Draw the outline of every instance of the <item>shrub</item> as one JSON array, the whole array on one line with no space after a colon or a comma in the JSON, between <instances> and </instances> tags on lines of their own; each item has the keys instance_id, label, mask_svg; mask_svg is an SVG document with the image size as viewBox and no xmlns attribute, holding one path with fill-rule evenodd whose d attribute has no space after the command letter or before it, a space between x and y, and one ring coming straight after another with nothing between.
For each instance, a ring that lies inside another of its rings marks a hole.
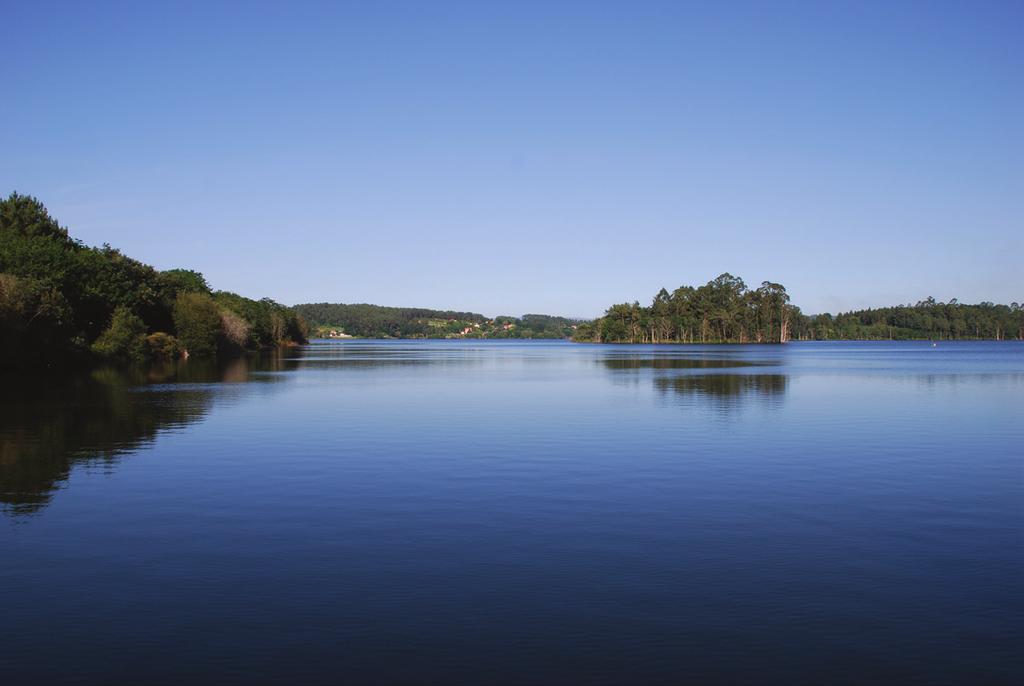
<instances>
[{"instance_id":1,"label":"shrub","mask_svg":"<svg viewBox=\"0 0 1024 686\"><path fill-rule=\"evenodd\" d=\"M146 337L146 343L149 357L154 360L168 361L177 357L180 353L180 347L177 340L174 336L163 332L156 332Z\"/></svg>"},{"instance_id":2,"label":"shrub","mask_svg":"<svg viewBox=\"0 0 1024 686\"><path fill-rule=\"evenodd\" d=\"M178 339L184 349L189 355L202 356L215 355L218 338L221 332L221 312L210 296L202 293L184 292L178 294L174 307L174 320Z\"/></svg>"},{"instance_id":3,"label":"shrub","mask_svg":"<svg viewBox=\"0 0 1024 686\"><path fill-rule=\"evenodd\" d=\"M138 362L144 360L148 351L146 339L146 329L142 320L129 309L123 306L115 309L109 326L97 339L91 347L94 352L105 357L125 359Z\"/></svg>"},{"instance_id":4,"label":"shrub","mask_svg":"<svg viewBox=\"0 0 1024 686\"><path fill-rule=\"evenodd\" d=\"M221 321L221 329L222 337L225 347L236 349L242 349L246 348L249 340L250 326L248 322L242 317L227 309L222 309L220 313Z\"/></svg>"}]
</instances>

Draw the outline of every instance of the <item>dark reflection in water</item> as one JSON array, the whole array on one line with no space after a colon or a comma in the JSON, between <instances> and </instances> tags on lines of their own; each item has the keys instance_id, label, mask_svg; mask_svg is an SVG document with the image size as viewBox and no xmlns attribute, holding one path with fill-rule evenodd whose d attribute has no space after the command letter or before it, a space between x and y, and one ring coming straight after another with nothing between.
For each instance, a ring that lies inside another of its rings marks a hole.
<instances>
[{"instance_id":1,"label":"dark reflection in water","mask_svg":"<svg viewBox=\"0 0 1024 686\"><path fill-rule=\"evenodd\" d=\"M476 364L480 364L480 360L472 358L454 359L439 357L415 356L376 356L371 353L367 353L363 355L319 356L311 356L303 358L301 362L301 368L309 370L325 370L351 368L374 369L396 367L448 366L463 368Z\"/></svg>"},{"instance_id":2,"label":"dark reflection in water","mask_svg":"<svg viewBox=\"0 0 1024 686\"><path fill-rule=\"evenodd\" d=\"M750 369L778 366L778 362L760 359L745 359L741 357L673 356L663 354L655 356L612 356L601 360L602 365L614 375L616 381L627 380L635 384L649 383L660 393L671 396L687 405L700 404L710 409L727 412L740 407L748 400L759 402L781 399L787 389L789 377L785 374L749 373ZM737 370L733 374L724 370Z\"/></svg>"},{"instance_id":3,"label":"dark reflection in water","mask_svg":"<svg viewBox=\"0 0 1024 686\"><path fill-rule=\"evenodd\" d=\"M653 378L653 384L659 391L668 392L686 396L693 395L705 396L714 399L741 399L753 396L764 399L773 396L780 396L787 391L788 376L780 374L704 374L700 375L662 376Z\"/></svg>"},{"instance_id":4,"label":"dark reflection in water","mask_svg":"<svg viewBox=\"0 0 1024 686\"><path fill-rule=\"evenodd\" d=\"M112 467L125 455L151 444L161 432L181 428L198 421L207 414L216 395L216 383L273 382L281 377L256 373L292 370L298 364L297 353L277 353L244 357L220 363L199 360L185 361L139 370L103 368L47 382L33 376L7 378L0 389L0 508L13 515L31 514L46 506L77 463L94 463Z\"/></svg>"},{"instance_id":5,"label":"dark reflection in water","mask_svg":"<svg viewBox=\"0 0 1024 686\"><path fill-rule=\"evenodd\" d=\"M463 368L481 364L485 359L494 357L496 353L507 350L507 346L495 345L453 345L445 341L360 341L348 342L344 344L315 342L304 350L301 365L303 369L318 370L357 368L373 369L393 367L444 366Z\"/></svg>"},{"instance_id":6,"label":"dark reflection in water","mask_svg":"<svg viewBox=\"0 0 1024 686\"><path fill-rule=\"evenodd\" d=\"M610 357L601 361L610 370L629 370L652 369L658 370L693 369L716 369L767 366L776 364L770 361L700 357L675 357L659 356L655 357Z\"/></svg>"}]
</instances>

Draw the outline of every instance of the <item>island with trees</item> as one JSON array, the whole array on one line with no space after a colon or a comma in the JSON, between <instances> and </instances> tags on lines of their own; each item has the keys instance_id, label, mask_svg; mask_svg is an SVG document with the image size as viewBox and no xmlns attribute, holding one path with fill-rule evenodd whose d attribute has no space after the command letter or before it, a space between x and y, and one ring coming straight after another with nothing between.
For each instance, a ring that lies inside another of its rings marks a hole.
<instances>
[{"instance_id":1,"label":"island with trees","mask_svg":"<svg viewBox=\"0 0 1024 686\"><path fill-rule=\"evenodd\" d=\"M604 316L577 329L574 339L578 341L648 343L784 342L791 338L793 324L802 317L798 308L789 304L789 297L783 285L766 281L756 290L748 290L742 279L726 273L700 287L683 286L670 293L663 288L655 297L650 307L643 307L638 302L612 305Z\"/></svg>"},{"instance_id":2,"label":"island with trees","mask_svg":"<svg viewBox=\"0 0 1024 686\"><path fill-rule=\"evenodd\" d=\"M269 299L254 300L229 292L212 290L202 275L186 268L161 271L125 255L110 246L90 247L71 237L35 197L14 193L0 201L0 367L61 366L105 360L141 362L188 356L207 357L306 342L307 325L294 310Z\"/></svg>"}]
</instances>

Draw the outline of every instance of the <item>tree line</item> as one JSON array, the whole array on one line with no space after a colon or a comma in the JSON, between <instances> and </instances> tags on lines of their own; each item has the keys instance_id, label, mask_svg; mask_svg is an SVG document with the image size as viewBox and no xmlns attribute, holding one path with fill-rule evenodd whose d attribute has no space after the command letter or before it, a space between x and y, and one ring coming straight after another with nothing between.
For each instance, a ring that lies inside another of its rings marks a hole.
<instances>
[{"instance_id":1,"label":"tree line","mask_svg":"<svg viewBox=\"0 0 1024 686\"><path fill-rule=\"evenodd\" d=\"M204 357L306 341L306 323L290 308L268 299L254 300L226 291L213 291L200 273L185 269L159 271L107 245L95 249L71 237L35 197L14 193L0 202L0 366L85 362L99 358L139 361L173 358L184 354Z\"/></svg>"},{"instance_id":2,"label":"tree line","mask_svg":"<svg viewBox=\"0 0 1024 686\"><path fill-rule=\"evenodd\" d=\"M642 306L637 302L612 305L601 318L578 326L573 339L584 342L633 343L780 343L795 340L1017 339L1024 340L1024 306L1017 303L999 305L988 302L970 305L953 300L945 304L930 297L915 304L862 310L834 315L828 313L809 316L792 304L784 286L767 280L755 289L749 289L741 278L725 273L699 287L683 286L670 293L663 288L655 296L650 306Z\"/></svg>"},{"instance_id":3,"label":"tree line","mask_svg":"<svg viewBox=\"0 0 1024 686\"><path fill-rule=\"evenodd\" d=\"M309 322L311 329L321 332L341 331L350 336L366 338L569 338L578 322L569 318L538 314L526 314L521 317L501 316L490 318L478 313L420 308L391 307L368 304L312 303L296 305L294 309Z\"/></svg>"},{"instance_id":4,"label":"tree line","mask_svg":"<svg viewBox=\"0 0 1024 686\"><path fill-rule=\"evenodd\" d=\"M961 339L1024 340L1024 306L1015 302L1009 305L986 302L975 304L962 304L956 298L944 303L930 297L915 304L853 311L834 316L826 313L815 317L809 322L809 336L819 340L900 340L917 339L954 340Z\"/></svg>"}]
</instances>

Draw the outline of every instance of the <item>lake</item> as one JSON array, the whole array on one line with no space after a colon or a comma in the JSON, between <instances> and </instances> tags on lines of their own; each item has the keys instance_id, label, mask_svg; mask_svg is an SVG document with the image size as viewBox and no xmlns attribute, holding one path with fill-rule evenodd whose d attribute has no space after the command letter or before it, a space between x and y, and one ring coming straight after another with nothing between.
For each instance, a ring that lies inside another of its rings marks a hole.
<instances>
[{"instance_id":1,"label":"lake","mask_svg":"<svg viewBox=\"0 0 1024 686\"><path fill-rule=\"evenodd\" d=\"M6 684L317 683L451 684L514 683L1021 683L1024 677L1024 344L1019 342L795 343L782 346L601 346L559 342L317 341L305 347L213 365L193 361L134 375L104 369L58 383L4 376L0 404L0 671Z\"/></svg>"}]
</instances>

